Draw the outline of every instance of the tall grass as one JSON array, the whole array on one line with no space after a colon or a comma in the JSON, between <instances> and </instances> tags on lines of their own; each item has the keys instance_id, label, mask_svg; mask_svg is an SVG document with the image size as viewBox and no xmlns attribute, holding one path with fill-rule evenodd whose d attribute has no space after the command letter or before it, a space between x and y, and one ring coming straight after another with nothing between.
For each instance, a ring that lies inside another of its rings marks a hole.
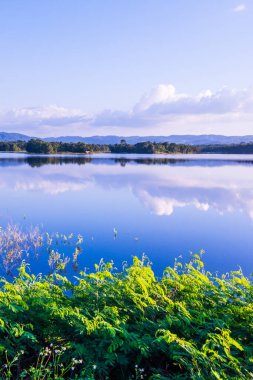
<instances>
[{"instance_id":1,"label":"tall grass","mask_svg":"<svg viewBox=\"0 0 253 380\"><path fill-rule=\"evenodd\" d=\"M4 228L0 226L0 270L8 276L12 276L16 273L16 269L20 266L23 261L28 262L43 255L47 254L49 269L51 273L56 271L61 272L65 271L67 264L71 262L75 271L78 271L78 258L82 251L82 247L83 239L82 235L56 233L49 234L48 232L44 232L42 227L36 226L21 226L17 224L9 224ZM65 254L65 250L69 251L67 255ZM68 254L72 249L71 255Z\"/></svg>"}]
</instances>

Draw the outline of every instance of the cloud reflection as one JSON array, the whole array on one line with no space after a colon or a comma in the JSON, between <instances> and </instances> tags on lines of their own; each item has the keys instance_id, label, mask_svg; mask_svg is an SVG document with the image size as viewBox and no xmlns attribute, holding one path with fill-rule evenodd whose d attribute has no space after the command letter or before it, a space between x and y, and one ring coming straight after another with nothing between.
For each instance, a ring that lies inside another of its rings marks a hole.
<instances>
[{"instance_id":1,"label":"cloud reflection","mask_svg":"<svg viewBox=\"0 0 253 380\"><path fill-rule=\"evenodd\" d=\"M126 189L140 201L142 205L158 216L170 216L178 209L193 207L201 212L213 210L221 214L239 211L243 212L253 219L253 166L248 163L232 162L231 166L226 162L220 162L216 165L208 165L200 160L191 165L189 160L181 161L178 165L168 162L161 165L158 158L156 164L150 165L144 164L125 161L123 167L120 161L117 162L99 158L90 159L78 165L72 162L66 165L62 162L34 167L28 165L26 161L19 165L5 167L0 165L0 191L7 189L11 191L38 192L56 196L67 192L83 192L85 197L86 190L92 187L103 189L107 191L117 191L121 189Z\"/></svg>"}]
</instances>

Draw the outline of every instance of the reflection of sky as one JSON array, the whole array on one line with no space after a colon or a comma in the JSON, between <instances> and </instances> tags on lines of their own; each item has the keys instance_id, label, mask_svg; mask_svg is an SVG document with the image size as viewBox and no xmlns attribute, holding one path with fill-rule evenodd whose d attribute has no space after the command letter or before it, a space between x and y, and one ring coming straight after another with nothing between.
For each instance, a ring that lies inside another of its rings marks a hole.
<instances>
[{"instance_id":1,"label":"reflection of sky","mask_svg":"<svg viewBox=\"0 0 253 380\"><path fill-rule=\"evenodd\" d=\"M83 261L88 265L102 257L115 259L118 263L134 254L147 253L159 268L171 263L175 256L182 254L187 257L189 251L203 249L207 251L206 258L207 264L212 270L221 269L229 270L240 264L251 272L252 236L253 202L253 166L244 163L209 165L200 161L190 166L188 161L179 165L169 164L163 165L127 164L123 166L107 160L82 164L47 165L32 167L27 164L0 166L0 180L1 218L4 224L10 220L22 222L43 224L46 230L83 233L86 238L87 255ZM113 226L119 231L117 239L113 240Z\"/></svg>"}]
</instances>

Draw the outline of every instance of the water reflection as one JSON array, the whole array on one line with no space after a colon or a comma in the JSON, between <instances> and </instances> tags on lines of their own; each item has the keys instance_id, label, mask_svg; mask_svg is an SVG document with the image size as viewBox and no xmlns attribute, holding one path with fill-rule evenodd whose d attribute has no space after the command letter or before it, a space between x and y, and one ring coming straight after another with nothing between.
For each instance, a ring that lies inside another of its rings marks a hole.
<instances>
[{"instance_id":1,"label":"water reflection","mask_svg":"<svg viewBox=\"0 0 253 380\"><path fill-rule=\"evenodd\" d=\"M126 255L146 253L150 256L159 257L159 263L168 263L168 258L173 259L178 254L191 250L204 248L211 253L209 264L212 268L225 268L229 270L238 264L248 265L251 259L251 248L253 244L252 226L253 214L253 157L233 156L153 156L119 156L115 155L77 156L45 156L7 155L0 155L0 199L1 205L0 216L3 220L15 220L25 213L30 223L43 223L47 229L79 233L96 237L88 242L88 251L93 253L92 260L102 257L126 259ZM113 239L113 228L118 230L117 239Z\"/></svg>"},{"instance_id":2,"label":"water reflection","mask_svg":"<svg viewBox=\"0 0 253 380\"><path fill-rule=\"evenodd\" d=\"M225 212L231 212L236 210L243 211L253 218L253 182L252 169L253 159L242 160L239 156L233 159L225 157L221 159L198 159L192 158L188 159L140 157L116 157L108 155L104 157L54 156L23 156L13 155L13 157L0 157L1 176L0 181L0 188L7 188L17 191L31 191L44 192L52 195L72 191L80 191L95 185L105 189L116 188L128 188L136 198L155 215L172 215L175 209L192 206L201 211L206 211L212 208L221 214ZM12 171L5 171L6 167L12 167ZM41 169L36 171L30 170L34 168Z\"/></svg>"},{"instance_id":3,"label":"water reflection","mask_svg":"<svg viewBox=\"0 0 253 380\"><path fill-rule=\"evenodd\" d=\"M249 155L179 155L181 156L173 155L147 155L130 155L96 154L88 156L89 155L50 155L52 156L39 155L10 154L0 153L0 167L17 166L27 164L31 167L39 167L47 165L65 165L72 164L81 165L90 164L119 165L123 167L136 164L143 165L165 165L188 166L210 166L239 165L237 164L249 165L253 165L253 156Z\"/></svg>"}]
</instances>

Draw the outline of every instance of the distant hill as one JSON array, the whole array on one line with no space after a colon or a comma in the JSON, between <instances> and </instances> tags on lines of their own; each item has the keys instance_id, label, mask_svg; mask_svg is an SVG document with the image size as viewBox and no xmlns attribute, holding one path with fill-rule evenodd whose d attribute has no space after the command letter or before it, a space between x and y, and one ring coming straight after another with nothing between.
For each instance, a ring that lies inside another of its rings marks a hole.
<instances>
[{"instance_id":1,"label":"distant hill","mask_svg":"<svg viewBox=\"0 0 253 380\"><path fill-rule=\"evenodd\" d=\"M32 138L31 137L23 134L15 133L0 132L0 141L5 142L22 141L28 141Z\"/></svg>"},{"instance_id":2,"label":"distant hill","mask_svg":"<svg viewBox=\"0 0 253 380\"><path fill-rule=\"evenodd\" d=\"M154 142L168 142L180 144L199 145L232 144L236 144L253 142L253 135L243 136L234 136L212 135L182 135L160 136L132 136L128 137L120 136L108 135L110 136L94 136L90 137L70 136L65 136L54 138L47 138L44 140L49 141L76 142L80 142L79 141L92 144L115 144L119 143L122 139L126 140L128 144L135 144L139 142L149 141Z\"/></svg>"},{"instance_id":3,"label":"distant hill","mask_svg":"<svg viewBox=\"0 0 253 380\"><path fill-rule=\"evenodd\" d=\"M135 144L139 142L149 141L154 142L168 142L180 144L195 145L214 145L218 144L222 145L233 144L248 143L253 142L253 135L241 136L208 135L182 135L160 136L133 136L127 137L121 136L110 135L106 136L94 136L90 137L72 136L64 136L56 137L44 138L45 141L51 141L72 142L74 143L79 142L83 142L91 144L115 144L119 143L122 139L126 140L130 144ZM33 137L31 137L23 134L15 133L0 132L0 141L27 141Z\"/></svg>"}]
</instances>

